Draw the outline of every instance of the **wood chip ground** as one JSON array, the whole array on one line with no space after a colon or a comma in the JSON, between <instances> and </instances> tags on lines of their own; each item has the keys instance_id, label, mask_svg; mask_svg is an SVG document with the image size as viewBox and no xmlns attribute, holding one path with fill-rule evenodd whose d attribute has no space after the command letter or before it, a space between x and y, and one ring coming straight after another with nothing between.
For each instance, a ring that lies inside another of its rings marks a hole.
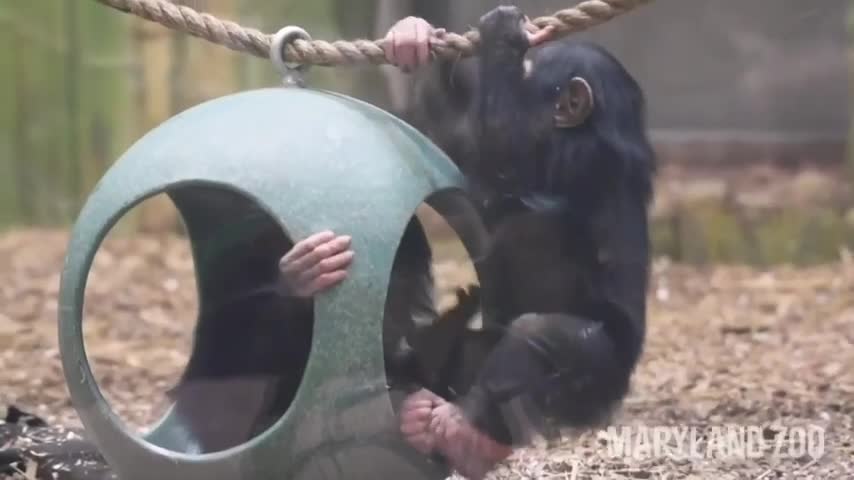
<instances>
[{"instance_id":1,"label":"wood chip ground","mask_svg":"<svg viewBox=\"0 0 854 480\"><path fill-rule=\"evenodd\" d=\"M738 266L689 267L656 260L650 294L648 343L630 395L617 422L642 439L645 426L692 426L707 436L730 424L760 429L770 448L756 458L659 456L636 449L633 455L615 455L613 439L600 431L568 438L558 446L539 446L518 452L490 476L495 479L770 479L783 478L854 479L854 262L844 252L838 261L821 267L759 270ZM192 265L184 240L163 235L109 240L97 255L87 291L85 337L95 372L117 411L133 425L144 426L158 417L165 407L163 392L175 382L186 361L196 304ZM51 423L72 426L79 425L64 384L57 345L57 295L67 233L30 230L0 234L0 405L14 404L44 416ZM451 287L469 280L470 270L451 261L435 266L446 304ZM808 425L825 429L823 454L815 458L796 454L807 446L795 434Z\"/></svg>"}]
</instances>

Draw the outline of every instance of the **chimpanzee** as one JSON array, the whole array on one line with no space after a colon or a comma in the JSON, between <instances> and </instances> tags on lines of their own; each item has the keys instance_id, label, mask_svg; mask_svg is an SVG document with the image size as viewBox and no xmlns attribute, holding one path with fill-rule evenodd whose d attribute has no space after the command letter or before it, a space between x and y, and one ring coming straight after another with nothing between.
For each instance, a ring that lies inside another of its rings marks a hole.
<instances>
[{"instance_id":1,"label":"chimpanzee","mask_svg":"<svg viewBox=\"0 0 854 480\"><path fill-rule=\"evenodd\" d=\"M354 259L349 237L326 231L318 232L294 244L273 221L216 255L208 255L204 266L210 290L200 312L190 358L180 381L167 393L174 402L174 410L186 427L190 453L203 453L222 450L245 442L272 425L286 412L299 386L311 347L313 326L313 296L338 284L346 278L346 269ZM411 390L412 385L432 385L406 339L418 326L425 327L437 323L438 313L434 305L430 246L421 224L414 216L406 228L394 262L384 314L384 346L389 380L396 388Z\"/></svg>"},{"instance_id":2,"label":"chimpanzee","mask_svg":"<svg viewBox=\"0 0 854 480\"><path fill-rule=\"evenodd\" d=\"M654 156L645 131L643 94L638 84L613 56L593 44L560 41L541 48L527 61L527 51L547 39L549 30L529 34L523 14L516 7L499 7L480 18L481 58L438 64L441 80L426 91L441 98L421 98L422 114L410 118L445 151L469 179L470 191L492 234L488 255L480 260L488 283L459 294L460 303L450 317L464 317L483 299L484 333L465 333L472 343L489 345L483 358L475 359L477 376L451 390L446 372L462 366L454 355L440 372L418 372L419 343L417 337L441 322L433 306L429 246L421 226L413 219L405 232L394 265L385 317L385 345L391 377L412 376L425 387L408 396L401 410L401 431L413 446L426 454L440 454L461 474L477 479L527 439L531 430L546 431L546 425L585 427L605 419L625 395L645 338L645 306L649 264L647 211L652 195ZM288 336L305 346L310 335L310 297L343 281L353 256L347 236L324 231L295 244L277 243L286 253L267 280L281 283L283 290L251 308L281 320L283 311L293 312L287 327L265 324L242 329L242 338ZM199 379L256 372L259 392L270 390L272 407L258 407L270 416L252 426L267 425L285 410L298 383L300 363L285 371L280 360L288 355L268 341L263 348L241 350L247 361L232 358L227 365L213 362L218 322L212 320L207 334L201 321L190 363L176 394L179 406ZM421 19L406 18L390 30L385 50L392 63L408 69L429 63L429 43L442 35ZM203 451L218 443L241 441L246 432L218 432L228 440L207 442ZM415 347L415 374L410 368L408 338ZM445 114L454 121L429 123Z\"/></svg>"},{"instance_id":3,"label":"chimpanzee","mask_svg":"<svg viewBox=\"0 0 854 480\"><path fill-rule=\"evenodd\" d=\"M410 397L402 415L402 430L417 449L443 453L457 470L470 477L480 477L513 446L526 442L529 429L545 430L546 423L583 428L605 419L626 393L645 338L645 304L649 265L647 211L653 192L654 154L645 133L644 98L639 85L616 59L600 47L565 40L543 47L526 63L528 48L541 42L548 32L527 33L523 14L516 7L499 7L481 18L479 28L482 41L472 99L469 134L475 139L474 146L460 149L471 153L458 160L492 234L492 249L483 261L489 292L484 292L486 324L505 329L483 364L473 385L452 403L426 390ZM410 64L423 63L428 41L416 40L402 57ZM424 39L416 20L394 32Z\"/></svg>"}]
</instances>

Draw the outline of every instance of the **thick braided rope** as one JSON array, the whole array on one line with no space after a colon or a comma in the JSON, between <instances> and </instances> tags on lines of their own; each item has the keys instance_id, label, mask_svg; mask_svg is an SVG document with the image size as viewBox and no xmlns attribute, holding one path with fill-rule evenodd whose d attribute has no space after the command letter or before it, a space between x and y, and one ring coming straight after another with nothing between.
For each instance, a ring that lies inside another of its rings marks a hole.
<instances>
[{"instance_id":1,"label":"thick braided rope","mask_svg":"<svg viewBox=\"0 0 854 480\"><path fill-rule=\"evenodd\" d=\"M113 8L232 49L268 59L272 36L230 21L222 20L212 15L198 12L186 6L174 4L166 0L95 0ZM320 40L309 41L298 39L285 46L285 61L301 64L327 66L350 65L364 63L387 64L382 46L384 39L327 42ZM653 0L586 0L571 8L558 11L554 15L536 18L532 21L538 28L553 27L552 40L599 25ZM444 36L443 41L432 46L433 53L440 58L468 57L475 54L479 38L476 29L461 35L449 32Z\"/></svg>"}]
</instances>

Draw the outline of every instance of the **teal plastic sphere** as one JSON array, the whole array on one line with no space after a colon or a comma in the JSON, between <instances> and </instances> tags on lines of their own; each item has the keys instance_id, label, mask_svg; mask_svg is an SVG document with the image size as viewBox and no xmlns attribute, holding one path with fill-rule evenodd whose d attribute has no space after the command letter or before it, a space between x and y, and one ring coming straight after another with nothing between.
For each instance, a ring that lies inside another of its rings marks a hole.
<instances>
[{"instance_id":1,"label":"teal plastic sphere","mask_svg":"<svg viewBox=\"0 0 854 480\"><path fill-rule=\"evenodd\" d=\"M461 194L464 178L447 157L425 137L394 116L355 99L333 93L294 88L272 88L241 93L210 101L175 116L139 140L109 169L88 198L73 229L61 281L59 327L62 362L72 400L87 431L120 479L232 480L237 479L396 479L443 478L448 472L418 455L402 442L385 381L382 340L383 309L394 255L405 227L419 205L426 200L452 223L468 223L469 208ZM275 220L294 241L326 228L352 235L352 247L358 254L346 282L315 299L315 323L312 350L299 390L289 410L273 427L246 443L224 451L199 455L188 453L186 431L174 414L168 413L149 434L140 437L125 427L101 394L86 358L82 332L84 290L92 261L102 240L123 214L146 198L165 192L172 198L187 229L196 267L200 310L213 294L201 259L216 252L214 246L251 232L259 214ZM224 214L245 222L244 229L225 233L219 227ZM459 232L471 252L474 240ZM252 202L235 202L239 196Z\"/></svg>"}]
</instances>

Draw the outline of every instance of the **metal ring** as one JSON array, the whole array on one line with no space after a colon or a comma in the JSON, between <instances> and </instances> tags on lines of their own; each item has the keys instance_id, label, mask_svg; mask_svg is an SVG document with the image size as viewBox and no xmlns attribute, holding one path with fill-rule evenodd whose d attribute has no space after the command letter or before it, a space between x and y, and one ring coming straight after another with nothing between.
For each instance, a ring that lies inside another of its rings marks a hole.
<instances>
[{"instance_id":1,"label":"metal ring","mask_svg":"<svg viewBox=\"0 0 854 480\"><path fill-rule=\"evenodd\" d=\"M272 38L270 50L270 59L283 76L288 76L297 73L305 73L311 65L288 62L284 60L284 49L287 44L298 38L308 41L312 40L311 36L302 28L295 26L286 26L278 31Z\"/></svg>"}]
</instances>

